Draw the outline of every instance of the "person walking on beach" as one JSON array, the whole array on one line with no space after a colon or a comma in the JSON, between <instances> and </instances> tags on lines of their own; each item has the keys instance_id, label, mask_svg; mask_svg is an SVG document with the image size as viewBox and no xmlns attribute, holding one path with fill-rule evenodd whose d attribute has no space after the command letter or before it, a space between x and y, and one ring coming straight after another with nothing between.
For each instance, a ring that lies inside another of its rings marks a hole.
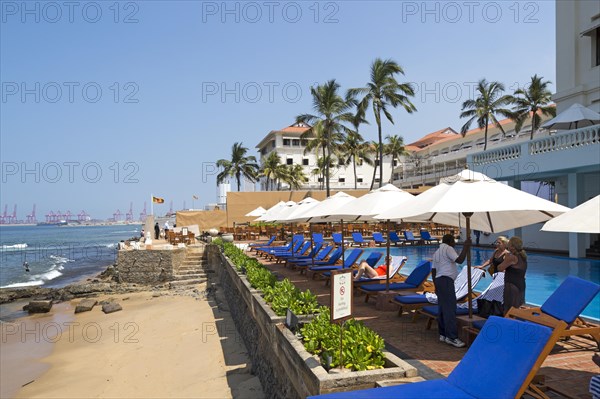
<instances>
[{"instance_id":1,"label":"person walking on beach","mask_svg":"<svg viewBox=\"0 0 600 399\"><path fill-rule=\"evenodd\" d=\"M454 248L455 244L455 240L452 234L447 234L442 237L442 243L433 256L432 269L432 276L434 280L436 294L438 299L438 323L439 337L440 341L456 347L464 347L465 343L458 338L456 315L456 306L457 302L454 281L458 274L458 270L457 265L463 262L470 247L470 240L465 241L460 255L457 254Z\"/></svg>"},{"instance_id":2,"label":"person walking on beach","mask_svg":"<svg viewBox=\"0 0 600 399\"><path fill-rule=\"evenodd\" d=\"M155 239L158 240L159 238L160 232L160 228L158 222L156 222L154 228L155 235Z\"/></svg>"}]
</instances>

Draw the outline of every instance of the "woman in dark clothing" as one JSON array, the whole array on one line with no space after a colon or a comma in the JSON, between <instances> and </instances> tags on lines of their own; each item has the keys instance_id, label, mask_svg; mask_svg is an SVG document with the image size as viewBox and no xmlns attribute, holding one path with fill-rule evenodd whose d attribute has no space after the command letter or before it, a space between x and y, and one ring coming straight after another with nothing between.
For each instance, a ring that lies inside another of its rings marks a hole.
<instances>
[{"instance_id":1,"label":"woman in dark clothing","mask_svg":"<svg viewBox=\"0 0 600 399\"><path fill-rule=\"evenodd\" d=\"M476 267L482 270L488 267L488 274L493 275L498 271L497 268L504 260L507 253L508 254L507 246L509 241L507 237L503 236L499 236L494 243L496 248L491 257L485 262L480 266Z\"/></svg>"},{"instance_id":2,"label":"woman in dark clothing","mask_svg":"<svg viewBox=\"0 0 600 399\"><path fill-rule=\"evenodd\" d=\"M508 249L510 253L505 256L505 260L498 266L498 271L505 271L504 284L504 306L505 314L512 307L521 307L525 302L525 288L526 290L525 276L527 268L527 256L523 248L522 240L518 237L513 237L509 240Z\"/></svg>"}]
</instances>

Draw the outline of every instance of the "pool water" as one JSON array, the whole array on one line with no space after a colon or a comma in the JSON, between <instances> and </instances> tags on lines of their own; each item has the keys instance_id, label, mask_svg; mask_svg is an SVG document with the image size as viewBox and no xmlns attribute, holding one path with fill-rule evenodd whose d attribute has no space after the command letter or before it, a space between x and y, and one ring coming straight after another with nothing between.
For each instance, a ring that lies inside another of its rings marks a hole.
<instances>
[{"instance_id":1,"label":"pool water","mask_svg":"<svg viewBox=\"0 0 600 399\"><path fill-rule=\"evenodd\" d=\"M569 275L576 276L600 284L600 260L579 259L535 253L528 253L528 267L526 275L526 303L533 305L541 305ZM408 261L401 271L404 274L409 274L423 259L431 259L438 246L434 245L431 246L420 246L394 247L390 248L391 255L400 255L408 257ZM480 265L491 256L493 250L489 249L473 248L471 254L472 266ZM597 295L591 303L585 308L582 315L596 320L600 319L600 295ZM372 252L381 252L385 257L386 247L365 248L360 260L364 259ZM491 283L491 278L486 274L475 288L478 292L483 290ZM460 253L460 246L456 246L457 252Z\"/></svg>"}]
</instances>

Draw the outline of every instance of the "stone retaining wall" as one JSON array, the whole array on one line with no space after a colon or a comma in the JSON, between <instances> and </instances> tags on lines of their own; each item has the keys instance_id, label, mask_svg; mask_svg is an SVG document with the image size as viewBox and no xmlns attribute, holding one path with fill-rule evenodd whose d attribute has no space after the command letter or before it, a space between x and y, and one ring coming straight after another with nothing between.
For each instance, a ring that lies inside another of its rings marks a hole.
<instances>
[{"instance_id":1,"label":"stone retaining wall","mask_svg":"<svg viewBox=\"0 0 600 399\"><path fill-rule=\"evenodd\" d=\"M117 268L119 273L120 281L124 282L150 285L157 284L172 280L174 271L178 270L186 255L186 248L175 248L171 250L119 250L117 258Z\"/></svg>"},{"instance_id":2,"label":"stone retaining wall","mask_svg":"<svg viewBox=\"0 0 600 399\"><path fill-rule=\"evenodd\" d=\"M386 369L336 374L329 374L320 364L318 358L307 352L302 343L291 331L284 327L284 317L277 316L266 303L258 291L251 288L244 275L238 273L233 265L222 254L217 246L209 244L206 248L208 267L213 270L225 293L233 319L252 360L252 372L259 377L266 396L270 398L304 398L310 395L374 387L376 381L393 380L417 376L417 370L391 353L386 352Z\"/></svg>"}]
</instances>

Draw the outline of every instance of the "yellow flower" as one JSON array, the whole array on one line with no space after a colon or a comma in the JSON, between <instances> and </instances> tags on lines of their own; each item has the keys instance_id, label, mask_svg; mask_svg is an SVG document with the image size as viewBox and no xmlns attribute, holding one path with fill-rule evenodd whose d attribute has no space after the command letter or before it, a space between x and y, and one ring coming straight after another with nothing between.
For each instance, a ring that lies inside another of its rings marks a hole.
<instances>
[{"instance_id":1,"label":"yellow flower","mask_svg":"<svg viewBox=\"0 0 600 399\"><path fill-rule=\"evenodd\" d=\"M370 354L372 352L374 348L372 347L374 346L369 345L367 346L367 350Z\"/></svg>"}]
</instances>

